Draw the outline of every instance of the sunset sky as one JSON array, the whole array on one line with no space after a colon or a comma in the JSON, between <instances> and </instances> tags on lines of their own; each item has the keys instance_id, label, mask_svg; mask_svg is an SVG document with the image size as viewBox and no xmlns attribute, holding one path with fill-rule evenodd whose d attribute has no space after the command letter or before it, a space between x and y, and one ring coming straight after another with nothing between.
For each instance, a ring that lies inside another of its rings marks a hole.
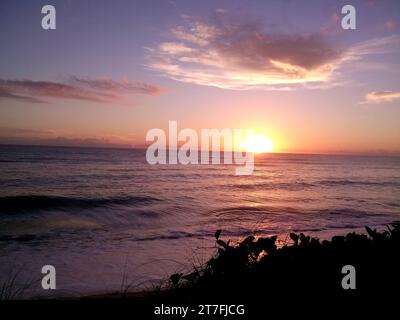
<instances>
[{"instance_id":1,"label":"sunset sky","mask_svg":"<svg viewBox=\"0 0 400 320\"><path fill-rule=\"evenodd\" d=\"M169 120L177 120L180 128L250 128L273 139L276 151L295 152L400 152L400 1L357 1L241 1L237 0L211 1L7 1L0 1L0 143L67 145L127 145L144 146L147 129L167 127ZM57 11L57 29L45 31L41 27L41 7L46 4L53 4ZM341 29L341 7L346 4L353 4L357 11L357 30Z\"/></svg>"}]
</instances>

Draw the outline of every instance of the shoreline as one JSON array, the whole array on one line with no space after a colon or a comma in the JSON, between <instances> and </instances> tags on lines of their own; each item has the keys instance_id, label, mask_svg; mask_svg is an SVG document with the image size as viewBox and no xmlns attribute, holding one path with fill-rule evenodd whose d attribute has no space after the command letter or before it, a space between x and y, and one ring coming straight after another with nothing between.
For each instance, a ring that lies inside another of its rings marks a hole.
<instances>
[{"instance_id":1,"label":"shoreline","mask_svg":"<svg viewBox=\"0 0 400 320\"><path fill-rule=\"evenodd\" d=\"M364 312L370 313L372 308L381 314L395 305L397 297L394 293L400 286L400 223L396 223L381 232L366 227L366 235L353 232L343 236L335 236L329 240L318 240L307 235L291 233L289 242L282 247L276 246L276 237L254 237L250 236L235 244L225 240L222 232L218 229L214 236L219 251L209 259L205 265L195 267L190 273L171 274L168 286L132 292L109 292L72 297L46 297L28 300L16 300L0 301L3 310L9 309L13 314L17 313L65 310L64 313L72 316L83 311L91 315L114 317L118 315L144 319L260 319L275 312L293 315L305 314L310 317L310 312L318 310L340 315L350 310L358 315ZM348 278L350 273L343 272L344 268L351 266L355 271L357 276Z\"/></svg>"},{"instance_id":2,"label":"shoreline","mask_svg":"<svg viewBox=\"0 0 400 320\"><path fill-rule=\"evenodd\" d=\"M226 237L225 241L220 239L223 237L223 231L218 230L215 235L216 250L204 265L194 266L191 272L184 274L172 274L169 280L165 278L163 286L159 280L158 285L154 284L149 287L135 290L122 290L87 293L72 295L64 294L49 296L45 295L33 296L25 300L53 300L67 301L74 300L78 301L85 300L128 300L147 301L158 300L163 297L174 300L173 296L177 290L186 291L188 286L197 286L196 281L206 276L200 272L205 272L212 262L218 261L227 252L235 252L250 240L249 245L254 246L261 241L267 242L273 239L273 251L268 253L263 248L263 256L257 259L264 259L274 255L285 250L300 250L300 246L296 242L301 240L296 240L296 233L289 233L285 236L286 240L282 240L282 237L272 236L267 237L263 236L249 236L233 243ZM340 229L341 233L330 229L323 238L320 233L317 239L313 233L302 234L298 235L297 239L302 237L308 241L306 245L310 245L314 240L314 245L321 246L324 244L332 243L338 239L345 241L349 238L359 239L365 243L356 248L352 248L352 255L357 256L359 250L364 251L364 246L374 244L374 237L389 237L388 231L390 227L382 226L376 230L368 227L364 229L360 228L352 229L350 233L347 229ZM229 268L241 262L234 259L223 264L223 268ZM392 226L398 238L400 228L398 223L394 222ZM321 248L323 255L333 263L338 262L329 255L326 255ZM249 259L253 253L246 252L245 259ZM288 263L284 263L280 266L287 269ZM340 251L334 254L340 257L341 253ZM345 246L341 250L346 251L349 249ZM395 244L400 250L400 242ZM193 277L193 272L197 272L197 276ZM248 272L248 271L246 266L243 271ZM252 263L259 263L255 259ZM328 246L323 250L329 250Z\"/></svg>"}]
</instances>

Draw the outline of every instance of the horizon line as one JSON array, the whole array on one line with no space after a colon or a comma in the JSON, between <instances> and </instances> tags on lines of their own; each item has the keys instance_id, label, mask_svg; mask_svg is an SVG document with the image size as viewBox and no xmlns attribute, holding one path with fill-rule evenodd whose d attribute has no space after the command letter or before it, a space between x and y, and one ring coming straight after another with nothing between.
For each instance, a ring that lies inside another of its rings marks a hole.
<instances>
[{"instance_id":1,"label":"horizon line","mask_svg":"<svg viewBox=\"0 0 400 320\"><path fill-rule=\"evenodd\" d=\"M359 156L393 156L400 157L400 151L387 151L383 150L375 151L368 151L362 152L358 151L317 151L295 150L291 151L287 150L279 150L281 151L276 151L260 153L254 153L262 155L269 154L291 154L314 155L336 155ZM19 144L15 143L4 143L0 142L1 147L7 146L12 147L38 147L61 148L71 148L94 149L102 149L125 150L146 150L148 146L120 145L73 145L39 144L27 144L23 143ZM206 150L202 151L198 149L194 149L198 152L218 152L222 153L225 151L223 149L219 150ZM232 150L232 152L247 152L245 151L236 151ZM168 148L165 150L169 150Z\"/></svg>"}]
</instances>

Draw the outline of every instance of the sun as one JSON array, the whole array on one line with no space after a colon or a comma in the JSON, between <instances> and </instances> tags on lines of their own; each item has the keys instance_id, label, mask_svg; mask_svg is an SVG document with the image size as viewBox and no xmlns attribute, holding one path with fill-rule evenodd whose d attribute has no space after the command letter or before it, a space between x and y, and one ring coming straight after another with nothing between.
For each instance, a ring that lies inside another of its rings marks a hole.
<instances>
[{"instance_id":1,"label":"sun","mask_svg":"<svg viewBox=\"0 0 400 320\"><path fill-rule=\"evenodd\" d=\"M262 135L250 135L243 141L240 148L247 152L260 153L265 153L272 152L274 148L274 145L272 139L266 136Z\"/></svg>"}]
</instances>

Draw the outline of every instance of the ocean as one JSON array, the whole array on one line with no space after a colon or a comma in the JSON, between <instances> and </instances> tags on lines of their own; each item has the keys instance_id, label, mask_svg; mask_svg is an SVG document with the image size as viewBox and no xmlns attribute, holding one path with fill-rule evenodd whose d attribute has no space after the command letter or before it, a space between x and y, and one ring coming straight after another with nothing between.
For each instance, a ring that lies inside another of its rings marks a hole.
<instances>
[{"instance_id":1,"label":"ocean","mask_svg":"<svg viewBox=\"0 0 400 320\"><path fill-rule=\"evenodd\" d=\"M235 241L249 234L266 235L279 235L283 240L289 232L302 232L323 238L330 235L362 230L365 225L380 228L391 222L400 220L400 157L379 156L284 154L279 153L256 155L254 174L249 176L235 176L235 165L149 165L145 158L145 150L26 146L0 146L0 285L15 275L18 285L29 284L28 295L58 295L73 296L125 290L138 290L151 287L175 272L184 272L194 265L206 262L215 251L214 236L215 230L222 229L222 238ZM42 265L54 265L57 272L57 291L44 291L39 289Z\"/></svg>"}]
</instances>

